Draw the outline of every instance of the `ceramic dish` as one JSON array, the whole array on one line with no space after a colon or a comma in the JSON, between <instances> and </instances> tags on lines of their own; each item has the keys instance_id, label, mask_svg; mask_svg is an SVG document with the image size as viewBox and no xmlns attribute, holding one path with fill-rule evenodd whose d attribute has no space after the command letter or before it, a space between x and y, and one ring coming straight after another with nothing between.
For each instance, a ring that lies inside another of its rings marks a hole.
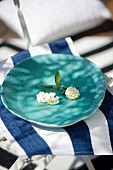
<instances>
[{"instance_id":1,"label":"ceramic dish","mask_svg":"<svg viewBox=\"0 0 113 170\"><path fill-rule=\"evenodd\" d=\"M4 104L12 113L26 120L43 126L50 127L63 127L71 125L84 119L88 117L94 113L98 108L102 102L104 98L106 86L104 75L101 71L96 65L89 61L81 57L71 55L55 54L48 55L41 55L29 58L19 63L14 67L11 70L6 77L3 83L1 88L2 92L1 97ZM76 86L80 92L80 96L75 100L71 100L62 95L59 94L60 99L60 103L56 105L50 105L43 103L38 103L36 100L36 94L41 91L48 91L48 89L43 88L38 84L50 84L55 85L54 77L56 70L59 70L61 78L61 84L67 86Z\"/></svg>"}]
</instances>

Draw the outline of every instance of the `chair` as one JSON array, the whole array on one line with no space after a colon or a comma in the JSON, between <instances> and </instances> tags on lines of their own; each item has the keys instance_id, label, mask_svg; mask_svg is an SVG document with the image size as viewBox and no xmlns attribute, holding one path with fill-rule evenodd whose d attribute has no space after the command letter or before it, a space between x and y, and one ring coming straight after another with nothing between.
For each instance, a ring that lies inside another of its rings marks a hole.
<instances>
[{"instance_id":1,"label":"chair","mask_svg":"<svg viewBox=\"0 0 113 170\"><path fill-rule=\"evenodd\" d=\"M17 169L21 169L25 166L32 162L32 159L28 159L24 162L19 159L18 159L14 165L11 165L13 166L9 169L12 170L16 168L14 167L18 168L17 167L18 162L20 167ZM23 22L21 23L23 28L24 34L28 42L28 49L30 45L31 47L31 44L29 40L29 36L25 23L23 18ZM94 168L88 156L84 157L82 157L82 158L86 164L89 169L90 170L94 170ZM44 162L46 166L47 162L48 164L52 158L51 156L46 156L48 157L44 157ZM17 8L19 13L21 16L22 17L23 17L21 12L19 8L19 5ZM42 158L42 156L40 157L41 156L38 157L39 159ZM16 6L17 5L17 1L15 1Z\"/></svg>"},{"instance_id":2,"label":"chair","mask_svg":"<svg viewBox=\"0 0 113 170\"><path fill-rule=\"evenodd\" d=\"M12 164L11 170L15 169L15 166L17 170L18 169L20 168L20 169L32 162L33 158L29 159L27 159L24 161L23 162L20 158L18 159L17 160L13 166ZM43 156L36 156L35 159L37 160L41 158L42 158L43 164L40 165L44 167L44 165L48 165L46 164L50 162L50 160L54 157L49 155L47 157L45 156L41 157ZM90 161L91 160L87 157L83 158L85 157L82 158L86 164L90 169L91 170L95 169L94 168ZM14 57L18 58L16 57L22 53L18 54ZM69 41L71 40L69 39L68 39ZM77 56L77 53L76 54Z\"/></svg>"}]
</instances>

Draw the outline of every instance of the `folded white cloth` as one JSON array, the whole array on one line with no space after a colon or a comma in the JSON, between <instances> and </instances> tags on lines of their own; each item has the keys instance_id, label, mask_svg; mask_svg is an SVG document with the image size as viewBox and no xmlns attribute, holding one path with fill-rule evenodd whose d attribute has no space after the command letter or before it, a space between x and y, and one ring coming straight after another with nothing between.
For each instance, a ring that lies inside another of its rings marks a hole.
<instances>
[{"instance_id":1,"label":"folded white cloth","mask_svg":"<svg viewBox=\"0 0 113 170\"><path fill-rule=\"evenodd\" d=\"M25 19L27 26L30 38L33 45L40 44L53 41L63 37L69 36L73 34L75 34L93 27L99 25L102 21L111 17L111 13L109 11L104 5L103 3L98 0L56 0L58 1L52 0L45 0L47 1L39 0L35 0L31 1L25 0L20 0L20 7ZM0 19L2 19L5 23L22 37L23 37L23 33L20 25L16 9L14 5L13 0L5 0L1 2L0 3Z\"/></svg>"},{"instance_id":2,"label":"folded white cloth","mask_svg":"<svg viewBox=\"0 0 113 170\"><path fill-rule=\"evenodd\" d=\"M113 88L111 79L106 76L107 87L105 97L101 105L97 111L85 120L81 121L74 125L63 128L45 128L40 126L36 126L24 120L19 118L10 112L3 104L0 99L0 127L5 136L11 143L16 150L18 155L23 159L36 155L45 155L49 154L56 155L113 155ZM73 54L78 57L78 53L76 51L70 38L66 38L55 42L54 43L44 44L40 46L36 47L30 49L17 54L7 60L0 62L0 85L1 85L8 72L14 67L14 65L21 61L34 56L44 54L60 53L61 54Z\"/></svg>"}]
</instances>

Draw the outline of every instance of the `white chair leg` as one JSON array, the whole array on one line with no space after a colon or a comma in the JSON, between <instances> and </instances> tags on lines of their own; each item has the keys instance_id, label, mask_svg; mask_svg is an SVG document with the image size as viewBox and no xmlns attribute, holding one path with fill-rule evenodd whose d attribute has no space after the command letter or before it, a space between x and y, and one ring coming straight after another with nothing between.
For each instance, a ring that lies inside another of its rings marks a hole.
<instances>
[{"instance_id":1,"label":"white chair leg","mask_svg":"<svg viewBox=\"0 0 113 170\"><path fill-rule=\"evenodd\" d=\"M93 165L89 157L90 156L81 156L88 169L89 170L96 170Z\"/></svg>"},{"instance_id":2,"label":"white chair leg","mask_svg":"<svg viewBox=\"0 0 113 170\"><path fill-rule=\"evenodd\" d=\"M25 163L25 161L24 161L19 158L18 158L10 168L9 170L22 170L23 167Z\"/></svg>"}]
</instances>

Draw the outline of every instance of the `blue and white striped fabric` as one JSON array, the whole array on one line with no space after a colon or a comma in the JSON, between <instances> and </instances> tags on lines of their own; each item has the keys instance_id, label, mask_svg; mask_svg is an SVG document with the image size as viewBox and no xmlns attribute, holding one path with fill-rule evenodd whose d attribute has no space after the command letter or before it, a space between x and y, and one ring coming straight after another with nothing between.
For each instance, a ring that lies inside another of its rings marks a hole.
<instances>
[{"instance_id":1,"label":"blue and white striped fabric","mask_svg":"<svg viewBox=\"0 0 113 170\"><path fill-rule=\"evenodd\" d=\"M47 128L36 126L38 127L32 125L28 122L14 115L8 110L6 109L1 100L0 101L0 127L2 131L6 137L12 144L15 148L19 156L23 159L25 159L34 155L50 154L57 155L113 155L113 87L110 87L110 78L106 78L108 83L105 97L103 102L98 110L91 116L83 121L68 127L62 128ZM68 39L63 39L49 44L45 44L41 46L36 47L32 49L24 51L0 63L0 84L1 86L5 77L12 67L20 61L26 58L40 54L47 54L56 53L71 54L78 55L74 48L73 44L70 38L66 38Z\"/></svg>"}]
</instances>

